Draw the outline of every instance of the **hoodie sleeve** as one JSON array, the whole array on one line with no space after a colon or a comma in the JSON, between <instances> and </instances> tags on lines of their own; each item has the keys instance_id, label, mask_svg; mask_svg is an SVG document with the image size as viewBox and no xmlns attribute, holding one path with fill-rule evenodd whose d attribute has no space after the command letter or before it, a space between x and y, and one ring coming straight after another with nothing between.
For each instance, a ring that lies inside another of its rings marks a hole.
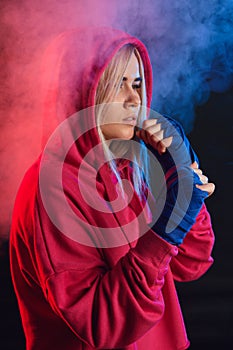
<instances>
[{"instance_id":1,"label":"hoodie sleeve","mask_svg":"<svg viewBox=\"0 0 233 350\"><path fill-rule=\"evenodd\" d=\"M183 242L178 249L179 253L171 262L170 266L173 273L174 278L178 281L191 281L199 278L209 269L213 262L211 255L214 243L214 235L211 223L211 218L204 203L197 217L196 221L186 236Z\"/></svg>"},{"instance_id":2,"label":"hoodie sleeve","mask_svg":"<svg viewBox=\"0 0 233 350\"><path fill-rule=\"evenodd\" d=\"M161 290L164 284L164 278L172 257L177 254L177 247L171 245L163 240L151 231L141 237L134 248L125 247L125 254L121 254L123 247L106 249L109 254L114 254L116 249L120 249L120 257L115 265L110 266L100 253L99 249L82 245L69 239L54 228L49 219L44 216L42 221L38 216L36 237L37 243L33 245L38 248L35 253L37 270L42 288L47 300L54 311L69 327L77 337L94 348L119 348L124 347L134 342L142 336L160 320L164 312L164 302Z\"/></svg>"}]
</instances>

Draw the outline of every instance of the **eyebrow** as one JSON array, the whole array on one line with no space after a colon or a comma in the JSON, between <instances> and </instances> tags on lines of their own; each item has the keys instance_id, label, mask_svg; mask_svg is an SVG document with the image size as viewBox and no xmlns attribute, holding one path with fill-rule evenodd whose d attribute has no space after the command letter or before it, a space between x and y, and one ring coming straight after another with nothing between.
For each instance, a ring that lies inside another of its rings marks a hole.
<instances>
[{"instance_id":1,"label":"eyebrow","mask_svg":"<svg viewBox=\"0 0 233 350\"><path fill-rule=\"evenodd\" d=\"M140 77L138 77L134 79L134 82L139 82L137 81L142 82L142 78ZM124 76L122 80L124 81L126 81L129 80L125 77Z\"/></svg>"}]
</instances>

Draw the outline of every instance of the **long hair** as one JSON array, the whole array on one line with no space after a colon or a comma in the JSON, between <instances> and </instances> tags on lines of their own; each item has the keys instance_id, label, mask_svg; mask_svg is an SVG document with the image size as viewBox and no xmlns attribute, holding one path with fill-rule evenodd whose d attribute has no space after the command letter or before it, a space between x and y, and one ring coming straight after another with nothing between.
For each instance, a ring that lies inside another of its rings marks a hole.
<instances>
[{"instance_id":1,"label":"long hair","mask_svg":"<svg viewBox=\"0 0 233 350\"><path fill-rule=\"evenodd\" d=\"M131 44L126 44L116 53L106 68L101 77L96 92L96 119L98 131L103 147L106 158L110 166L118 181L122 193L124 193L121 178L114 159L119 158L124 158L124 155L129 154L132 161L133 174L132 174L134 187L136 192L140 198L144 197L143 191L144 187L143 185L145 181L149 186L148 154L147 149L142 141L139 142L143 145L140 148L140 152L133 152L133 143L129 141L120 140L122 141L113 140L109 146L101 130L101 122L104 118L105 113L107 113L108 104L113 101L118 92L125 72L132 55L135 54L138 60L140 75L142 79L140 91L141 105L137 121L137 126L141 127L143 122L146 118L146 108L147 104L146 91L143 63L138 50Z\"/></svg>"}]
</instances>

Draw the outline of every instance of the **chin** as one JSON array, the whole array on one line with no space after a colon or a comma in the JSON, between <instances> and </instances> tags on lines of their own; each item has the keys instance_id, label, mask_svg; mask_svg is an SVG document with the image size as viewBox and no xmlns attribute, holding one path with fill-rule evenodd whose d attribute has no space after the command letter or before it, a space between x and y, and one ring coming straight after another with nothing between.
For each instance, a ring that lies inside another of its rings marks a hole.
<instances>
[{"instance_id":1,"label":"chin","mask_svg":"<svg viewBox=\"0 0 233 350\"><path fill-rule=\"evenodd\" d=\"M129 140L133 138L134 136L134 126L129 125L125 125L119 124L115 126L111 125L111 129L110 127L106 128L102 128L103 136L104 134L105 139L109 140L113 139L124 140Z\"/></svg>"},{"instance_id":2,"label":"chin","mask_svg":"<svg viewBox=\"0 0 233 350\"><path fill-rule=\"evenodd\" d=\"M124 129L123 131L122 129L121 135L117 136L120 138L124 140L129 140L133 138L134 136L134 127L130 126L126 126Z\"/></svg>"}]
</instances>

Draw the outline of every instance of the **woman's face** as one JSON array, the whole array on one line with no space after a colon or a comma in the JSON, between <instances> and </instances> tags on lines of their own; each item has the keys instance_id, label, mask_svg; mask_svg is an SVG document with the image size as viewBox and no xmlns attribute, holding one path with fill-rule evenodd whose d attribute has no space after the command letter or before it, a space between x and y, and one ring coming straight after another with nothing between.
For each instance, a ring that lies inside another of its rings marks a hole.
<instances>
[{"instance_id":1,"label":"woman's face","mask_svg":"<svg viewBox=\"0 0 233 350\"><path fill-rule=\"evenodd\" d=\"M114 99L108 107L107 112L105 116L103 121L104 125L101 125L101 129L104 136L106 140L115 139L122 139L127 140L131 139L134 135L134 129L137 124L137 121L140 109L141 103L141 99L140 95L141 89L141 79L139 71L139 65L137 57L133 54L130 59L122 80L120 88L117 94Z\"/></svg>"}]
</instances>

